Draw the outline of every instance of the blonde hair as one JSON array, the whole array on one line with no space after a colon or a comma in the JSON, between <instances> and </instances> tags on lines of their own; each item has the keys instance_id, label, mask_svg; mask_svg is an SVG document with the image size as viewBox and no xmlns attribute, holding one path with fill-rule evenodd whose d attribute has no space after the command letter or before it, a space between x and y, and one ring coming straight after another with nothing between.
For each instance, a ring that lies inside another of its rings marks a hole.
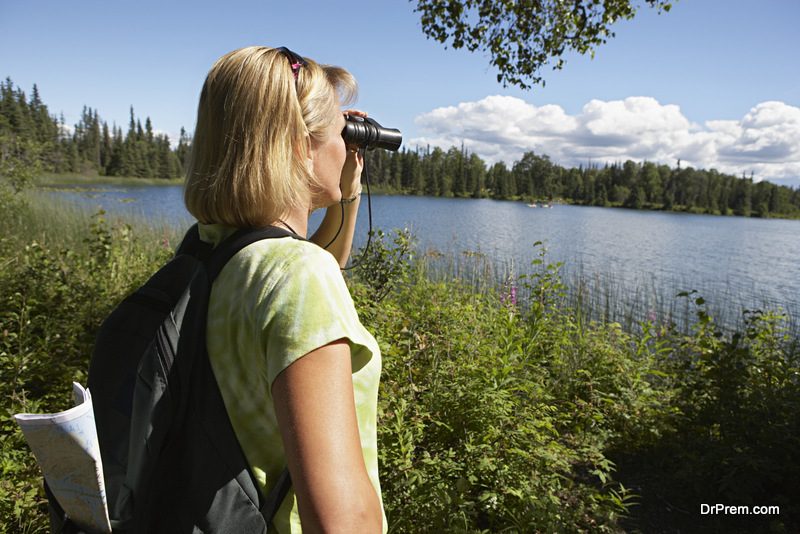
<instances>
[{"instance_id":1,"label":"blonde hair","mask_svg":"<svg viewBox=\"0 0 800 534\"><path fill-rule=\"evenodd\" d=\"M313 191L319 187L317 179L307 165L308 141L320 139L336 118L338 106L352 102L356 94L356 83L352 75L343 68L319 64L307 58L294 76L290 60L279 50L266 47L247 47L230 52L215 62L208 74L201 93L196 126L185 183L184 198L188 211L201 223L219 223L236 227L259 227L271 223L292 209L309 204Z\"/></svg>"}]
</instances>

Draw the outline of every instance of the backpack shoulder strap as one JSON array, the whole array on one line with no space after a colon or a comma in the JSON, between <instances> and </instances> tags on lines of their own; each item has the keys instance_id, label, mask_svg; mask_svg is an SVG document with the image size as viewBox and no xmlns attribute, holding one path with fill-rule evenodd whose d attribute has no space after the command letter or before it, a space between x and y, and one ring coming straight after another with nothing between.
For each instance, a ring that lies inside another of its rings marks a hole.
<instances>
[{"instance_id":1,"label":"backpack shoulder strap","mask_svg":"<svg viewBox=\"0 0 800 534\"><path fill-rule=\"evenodd\" d=\"M267 524L269 524L280 506L292 484L290 475L288 468L284 468L281 474L268 495L263 501L262 505L259 510L264 517Z\"/></svg>"},{"instance_id":2,"label":"backpack shoulder strap","mask_svg":"<svg viewBox=\"0 0 800 534\"><path fill-rule=\"evenodd\" d=\"M252 229L240 229L226 239L211 252L206 264L207 275L209 285L213 282L227 263L234 255L247 246L258 241L271 238L290 237L304 241L305 239L292 232L277 227L269 226L264 228ZM268 525L280 506L292 484L288 468L284 468L279 477L267 496L262 500L259 510ZM248 464L248 471L251 471ZM255 478L251 472L251 477Z\"/></svg>"},{"instance_id":3,"label":"backpack shoulder strap","mask_svg":"<svg viewBox=\"0 0 800 534\"><path fill-rule=\"evenodd\" d=\"M175 256L186 254L193 256L201 260L209 256L213 247L210 243L205 242L200 239L198 223L194 223L188 230L176 251Z\"/></svg>"}]
</instances>

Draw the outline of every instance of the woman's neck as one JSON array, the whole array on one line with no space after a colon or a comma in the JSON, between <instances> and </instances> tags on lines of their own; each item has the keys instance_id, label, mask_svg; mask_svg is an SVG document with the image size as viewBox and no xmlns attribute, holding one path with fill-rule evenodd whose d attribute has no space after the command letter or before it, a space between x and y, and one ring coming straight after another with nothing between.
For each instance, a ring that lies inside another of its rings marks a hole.
<instances>
[{"instance_id":1,"label":"woman's neck","mask_svg":"<svg viewBox=\"0 0 800 534\"><path fill-rule=\"evenodd\" d=\"M276 221L277 224L286 228L303 238L307 237L308 219L308 213L302 209L296 209L287 213Z\"/></svg>"}]
</instances>

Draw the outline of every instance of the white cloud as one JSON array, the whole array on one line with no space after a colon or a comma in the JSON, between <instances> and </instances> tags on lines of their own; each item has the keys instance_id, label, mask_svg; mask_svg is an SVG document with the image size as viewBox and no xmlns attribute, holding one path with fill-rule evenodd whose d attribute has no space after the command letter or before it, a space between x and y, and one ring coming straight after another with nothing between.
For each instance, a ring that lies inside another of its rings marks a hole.
<instances>
[{"instance_id":1,"label":"white cloud","mask_svg":"<svg viewBox=\"0 0 800 534\"><path fill-rule=\"evenodd\" d=\"M556 162L564 166L632 160L639 161L647 160L674 166L679 159L686 165L740 175L754 173L756 180L765 179L779 183L800 184L800 108L776 101L761 102L739 120L712 120L701 125L690 122L677 105L665 105L650 97L637 96L615 101L590 100L577 115L569 115L558 105L535 106L519 98L495 95L473 102L435 109L415 118L424 135L409 141L408 146L439 146L445 149L462 143L490 163L504 161L510 165L528 151L549 155Z\"/></svg>"},{"instance_id":2,"label":"white cloud","mask_svg":"<svg viewBox=\"0 0 800 534\"><path fill-rule=\"evenodd\" d=\"M62 137L71 137L74 133L75 129L73 126L66 124L59 124L59 135Z\"/></svg>"},{"instance_id":3,"label":"white cloud","mask_svg":"<svg viewBox=\"0 0 800 534\"><path fill-rule=\"evenodd\" d=\"M180 137L179 133L164 131L165 130L154 129L154 135L158 136L161 135L166 135L169 140L171 149L176 149L179 143Z\"/></svg>"}]
</instances>

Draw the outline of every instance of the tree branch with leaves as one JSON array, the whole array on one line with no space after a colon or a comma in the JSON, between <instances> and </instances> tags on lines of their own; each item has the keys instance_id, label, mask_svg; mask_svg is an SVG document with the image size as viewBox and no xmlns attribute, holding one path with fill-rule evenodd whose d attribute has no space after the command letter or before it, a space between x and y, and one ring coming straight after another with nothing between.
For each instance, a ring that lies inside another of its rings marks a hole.
<instances>
[{"instance_id":1,"label":"tree branch with leaves","mask_svg":"<svg viewBox=\"0 0 800 534\"><path fill-rule=\"evenodd\" d=\"M426 36L456 49L465 48L472 52L480 50L489 54L490 64L498 69L497 80L505 86L512 85L527 89L535 85L546 85L540 70L550 63L554 70L564 68L564 54L571 51L594 56L595 50L615 35L611 28L617 21L633 19L639 6L645 5L667 13L671 7L671 0L420 0L416 0L416 10L421 16L422 29Z\"/></svg>"}]
</instances>

